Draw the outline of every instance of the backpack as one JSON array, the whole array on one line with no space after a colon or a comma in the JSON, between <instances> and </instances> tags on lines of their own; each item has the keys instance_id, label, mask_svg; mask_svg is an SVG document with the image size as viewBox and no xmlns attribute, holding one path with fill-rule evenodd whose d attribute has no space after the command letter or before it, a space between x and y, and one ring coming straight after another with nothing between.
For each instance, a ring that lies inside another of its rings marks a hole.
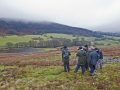
<instances>
[{"instance_id":1,"label":"backpack","mask_svg":"<svg viewBox=\"0 0 120 90\"><path fill-rule=\"evenodd\" d=\"M69 57L69 51L67 50L62 51L64 52L63 57L63 58L68 59Z\"/></svg>"}]
</instances>

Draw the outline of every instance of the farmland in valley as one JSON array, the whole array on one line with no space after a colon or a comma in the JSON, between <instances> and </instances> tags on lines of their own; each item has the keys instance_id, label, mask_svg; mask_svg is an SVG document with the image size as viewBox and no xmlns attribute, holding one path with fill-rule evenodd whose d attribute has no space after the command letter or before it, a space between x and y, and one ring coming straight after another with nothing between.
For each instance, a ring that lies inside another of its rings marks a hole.
<instances>
[{"instance_id":1,"label":"farmland in valley","mask_svg":"<svg viewBox=\"0 0 120 90\"><path fill-rule=\"evenodd\" d=\"M105 46L109 44L112 46L120 45L120 42L118 41L120 38L120 37L110 37L109 35L110 40L108 39L100 40L96 40L95 41L96 37L89 37L77 35L75 36L69 34L65 34L51 33L46 33L48 34L38 35L30 35L16 36L18 35L6 36L2 37L1 35L0 40L0 46L2 46L2 47L6 45L7 42L10 42L14 44L16 43L23 42L27 42L31 40L39 41L41 39L45 41L47 40L51 40L51 36L53 38L64 38L72 40L78 38L79 38L80 41L82 37L83 38L88 41L91 41L92 43L96 42L99 43L103 43ZM37 38L39 40L34 40ZM111 40L112 39L114 40Z\"/></svg>"}]
</instances>

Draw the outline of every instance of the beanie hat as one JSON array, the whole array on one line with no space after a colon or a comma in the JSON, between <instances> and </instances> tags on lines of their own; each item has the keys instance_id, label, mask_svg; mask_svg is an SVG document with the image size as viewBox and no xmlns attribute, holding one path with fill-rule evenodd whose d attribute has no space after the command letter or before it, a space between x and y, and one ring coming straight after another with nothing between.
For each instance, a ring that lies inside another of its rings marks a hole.
<instances>
[{"instance_id":1,"label":"beanie hat","mask_svg":"<svg viewBox=\"0 0 120 90\"><path fill-rule=\"evenodd\" d=\"M67 46L62 47L65 48L67 48Z\"/></svg>"},{"instance_id":2,"label":"beanie hat","mask_svg":"<svg viewBox=\"0 0 120 90\"><path fill-rule=\"evenodd\" d=\"M81 47L80 45L79 50L82 49L82 45Z\"/></svg>"},{"instance_id":3,"label":"beanie hat","mask_svg":"<svg viewBox=\"0 0 120 90\"><path fill-rule=\"evenodd\" d=\"M84 45L84 47L88 47L88 45Z\"/></svg>"},{"instance_id":4,"label":"beanie hat","mask_svg":"<svg viewBox=\"0 0 120 90\"><path fill-rule=\"evenodd\" d=\"M95 50L98 50L98 48L95 48Z\"/></svg>"}]
</instances>

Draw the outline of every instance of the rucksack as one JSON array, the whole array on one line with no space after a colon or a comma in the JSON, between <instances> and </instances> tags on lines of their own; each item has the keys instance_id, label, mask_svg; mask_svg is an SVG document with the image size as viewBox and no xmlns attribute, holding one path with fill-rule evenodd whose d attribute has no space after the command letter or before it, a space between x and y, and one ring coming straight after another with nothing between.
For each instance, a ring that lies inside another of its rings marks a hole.
<instances>
[{"instance_id":1,"label":"rucksack","mask_svg":"<svg viewBox=\"0 0 120 90\"><path fill-rule=\"evenodd\" d=\"M62 51L64 52L63 57L67 59L68 57L69 59L69 51L67 50Z\"/></svg>"}]
</instances>

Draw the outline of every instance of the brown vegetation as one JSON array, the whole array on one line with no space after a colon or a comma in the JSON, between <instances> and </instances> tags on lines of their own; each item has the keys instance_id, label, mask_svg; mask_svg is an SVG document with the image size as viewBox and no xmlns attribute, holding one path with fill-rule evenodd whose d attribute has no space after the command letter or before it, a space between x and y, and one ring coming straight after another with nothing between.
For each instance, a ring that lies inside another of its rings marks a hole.
<instances>
[{"instance_id":1,"label":"brown vegetation","mask_svg":"<svg viewBox=\"0 0 120 90\"><path fill-rule=\"evenodd\" d=\"M101 50L103 51L103 55L106 56L119 57L120 57L120 46L105 46L107 47L102 47Z\"/></svg>"},{"instance_id":2,"label":"brown vegetation","mask_svg":"<svg viewBox=\"0 0 120 90\"><path fill-rule=\"evenodd\" d=\"M5 28L0 28L0 36L4 37L6 34L5 30L3 29Z\"/></svg>"},{"instance_id":3,"label":"brown vegetation","mask_svg":"<svg viewBox=\"0 0 120 90\"><path fill-rule=\"evenodd\" d=\"M16 53L4 53L0 54L0 64L3 65L16 65L20 66L31 65L48 66L55 65L53 66L61 65L63 64L61 58L57 60L52 61L54 60L45 59L47 58L51 56L51 57L54 56L61 56L61 52L58 47L58 50L49 52L45 52L29 53L18 53L20 54ZM120 57L120 46L112 47L112 46L110 47L102 47L101 50L103 51L103 55L106 56ZM75 52L76 54L77 50L76 47L71 47L69 48L71 52ZM76 63L76 61L75 60L71 58L70 63L70 65L75 65Z\"/></svg>"},{"instance_id":4,"label":"brown vegetation","mask_svg":"<svg viewBox=\"0 0 120 90\"><path fill-rule=\"evenodd\" d=\"M59 50L55 50L57 51L48 52L44 52L30 53L2 53L0 56L0 64L3 65L16 65L20 66L31 65L36 65L45 66L56 65L54 66L58 65L62 65L62 61L61 60L57 60L53 61L47 60L45 59L49 56L60 56L61 55L61 51ZM71 63L69 64L74 65L75 63L75 62L71 60ZM75 50L71 49L69 50L73 51ZM41 58L44 60L39 59Z\"/></svg>"},{"instance_id":5,"label":"brown vegetation","mask_svg":"<svg viewBox=\"0 0 120 90\"><path fill-rule=\"evenodd\" d=\"M32 40L43 40L43 38L39 38L41 37L37 38L32 38Z\"/></svg>"}]
</instances>

